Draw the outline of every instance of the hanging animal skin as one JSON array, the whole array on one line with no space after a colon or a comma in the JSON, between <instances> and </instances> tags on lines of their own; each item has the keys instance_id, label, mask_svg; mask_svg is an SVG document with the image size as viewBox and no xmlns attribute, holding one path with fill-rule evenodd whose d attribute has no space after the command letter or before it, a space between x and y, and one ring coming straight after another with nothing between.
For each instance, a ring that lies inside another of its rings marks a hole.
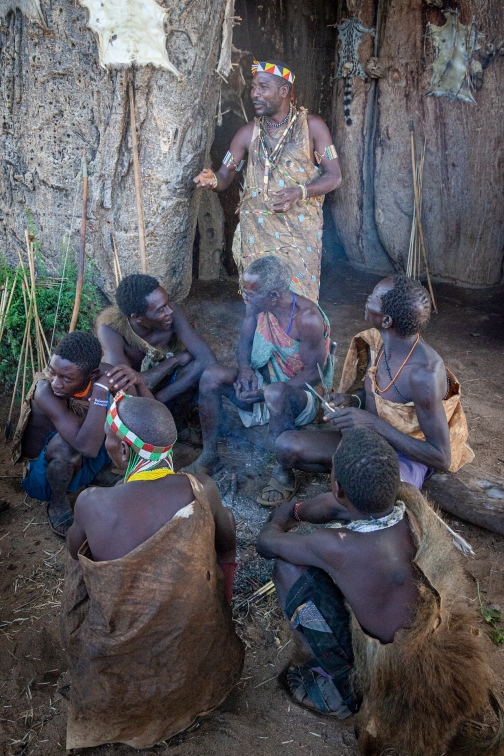
<instances>
[{"instance_id":1,"label":"hanging animal skin","mask_svg":"<svg viewBox=\"0 0 504 756\"><path fill-rule=\"evenodd\" d=\"M440 27L433 24L428 24L430 37L433 43L436 57L431 66L432 72L430 91L426 94L439 97L443 96L452 99L458 99L476 104L471 90L472 86L471 77L471 62L474 51L480 49L479 41L483 35L477 31L474 19L470 25L465 26L461 24L458 10L448 10L443 12L447 20L444 26Z\"/></svg>"},{"instance_id":2,"label":"hanging animal skin","mask_svg":"<svg viewBox=\"0 0 504 756\"><path fill-rule=\"evenodd\" d=\"M40 7L40 0L0 0L0 17L5 17L10 11L14 11L18 8L28 17L45 27L46 25Z\"/></svg>"},{"instance_id":3,"label":"hanging animal skin","mask_svg":"<svg viewBox=\"0 0 504 756\"><path fill-rule=\"evenodd\" d=\"M338 35L340 44L339 53L339 61L336 78L345 78L344 99L344 109L345 121L347 125L352 125L350 110L350 106L353 98L352 77L356 76L365 79L366 75L360 63L358 51L362 40L362 35L366 33L371 34L373 37L376 31L372 28L368 28L364 27L360 19L356 17L346 18L340 25L335 24L338 31Z\"/></svg>"},{"instance_id":4,"label":"hanging animal skin","mask_svg":"<svg viewBox=\"0 0 504 756\"><path fill-rule=\"evenodd\" d=\"M102 67L127 67L134 63L138 65L152 65L165 68L175 74L180 80L183 76L169 60L166 49L166 38L164 27L166 12L155 0L79 0L80 4L89 10L89 19L88 24L98 37L100 63Z\"/></svg>"}]
</instances>

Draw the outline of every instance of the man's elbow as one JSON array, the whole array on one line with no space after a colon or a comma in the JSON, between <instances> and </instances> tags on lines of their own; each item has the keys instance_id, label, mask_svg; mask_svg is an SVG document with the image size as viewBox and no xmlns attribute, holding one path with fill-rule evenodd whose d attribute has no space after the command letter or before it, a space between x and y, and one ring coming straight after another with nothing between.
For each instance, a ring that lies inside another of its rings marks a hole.
<instances>
[{"instance_id":1,"label":"man's elbow","mask_svg":"<svg viewBox=\"0 0 504 756\"><path fill-rule=\"evenodd\" d=\"M440 452L440 463L435 465L435 467L441 470L445 471L449 469L451 465L451 450L449 447L448 449Z\"/></svg>"}]
</instances>

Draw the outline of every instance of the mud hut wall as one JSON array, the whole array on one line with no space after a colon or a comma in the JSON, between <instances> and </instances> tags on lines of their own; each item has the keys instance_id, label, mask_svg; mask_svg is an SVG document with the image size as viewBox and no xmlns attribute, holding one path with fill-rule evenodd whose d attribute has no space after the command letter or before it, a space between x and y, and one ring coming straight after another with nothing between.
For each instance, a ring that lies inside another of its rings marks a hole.
<instances>
[{"instance_id":1,"label":"mud hut wall","mask_svg":"<svg viewBox=\"0 0 504 756\"><path fill-rule=\"evenodd\" d=\"M354 79L354 99L351 107L353 124L346 127L343 117L343 81L335 82L333 125L341 158L345 190L335 193L332 207L334 219L349 259L356 264L379 270L395 267L402 269L406 262L412 218L413 194L409 123L414 121L418 153L427 139L424 174L423 225L431 272L438 279L469 286L489 286L500 281L504 241L504 133L502 128L503 104L504 56L497 53L484 69L482 88L475 93L476 105L465 102L425 96L429 88L430 71L426 70L435 55L426 34L428 21L442 26L445 20L440 10L428 7L422 0L379 0L378 4L364 2L360 4L360 16L366 26L378 26L377 53L384 76L377 80L365 81ZM458 4L462 23L468 24L474 16L478 29L487 35L483 43L490 42L497 47L504 38L504 7L499 0L467 0ZM365 39L360 51L361 62L365 64L370 52L371 41Z\"/></svg>"},{"instance_id":2,"label":"mud hut wall","mask_svg":"<svg viewBox=\"0 0 504 756\"><path fill-rule=\"evenodd\" d=\"M233 29L233 45L240 50L251 52L250 58L243 58L243 74L248 84L242 98L248 119L252 119L254 114L249 95L249 86L251 81L250 64L254 57L261 60L271 58L284 60L296 73L295 92L297 104L306 107L311 112L320 114L329 125L331 119L332 85L334 54L334 30L328 26L336 21L335 4L327 0L311 0L307 3L300 0L262 0L235 0L235 14L243 20ZM224 211L225 221L223 263L229 274L235 272L231 251L234 232L238 221L236 210L239 200L239 181L235 181L227 191L218 195ZM223 116L222 126L217 127L211 153L213 170L218 168L235 133L246 122L235 110ZM227 107L223 104L223 112Z\"/></svg>"},{"instance_id":3,"label":"mud hut wall","mask_svg":"<svg viewBox=\"0 0 504 756\"><path fill-rule=\"evenodd\" d=\"M57 266L67 232L71 232L70 251L76 255L80 220L80 193L79 189L75 218L71 221L82 150L87 158L90 177L87 238L87 254L95 261L97 281L110 296L114 287L109 233L114 232L123 274L139 270L138 234L131 149L128 90L130 76L134 80L147 247L148 272L159 277L177 300L187 294L191 283L191 257L199 194L195 192L192 178L202 167L213 137L217 84L214 72L219 48L224 7L222 0L203 0L191 5L179 0L170 1L167 26L167 55L185 77L180 84L172 73L151 67L111 71L100 69L96 39L87 26L87 11L78 4L58 1L41 3L48 29L30 22L19 10L4 17L0 30L1 104L2 111L0 185L0 244L10 261L17 262L16 246L23 246L23 231L29 210L45 259Z\"/></svg>"}]
</instances>

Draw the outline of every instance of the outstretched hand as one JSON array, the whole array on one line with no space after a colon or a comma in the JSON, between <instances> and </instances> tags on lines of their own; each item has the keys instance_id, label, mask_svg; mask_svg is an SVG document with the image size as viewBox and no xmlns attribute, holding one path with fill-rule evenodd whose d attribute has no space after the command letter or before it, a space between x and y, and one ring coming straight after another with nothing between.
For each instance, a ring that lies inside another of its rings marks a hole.
<instances>
[{"instance_id":1,"label":"outstretched hand","mask_svg":"<svg viewBox=\"0 0 504 756\"><path fill-rule=\"evenodd\" d=\"M215 184L215 176L213 172L208 168L204 168L193 180L197 187L198 188L209 189L213 189Z\"/></svg>"}]
</instances>

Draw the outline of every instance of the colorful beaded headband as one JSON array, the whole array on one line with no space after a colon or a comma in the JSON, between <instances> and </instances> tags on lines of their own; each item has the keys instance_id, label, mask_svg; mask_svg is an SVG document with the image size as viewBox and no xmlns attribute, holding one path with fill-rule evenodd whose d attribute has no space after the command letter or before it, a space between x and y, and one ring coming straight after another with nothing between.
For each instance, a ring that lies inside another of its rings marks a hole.
<instances>
[{"instance_id":1,"label":"colorful beaded headband","mask_svg":"<svg viewBox=\"0 0 504 756\"><path fill-rule=\"evenodd\" d=\"M273 63L265 62L254 60L252 66L252 74L254 75L261 72L278 76L293 84L296 77L289 69L280 67Z\"/></svg>"},{"instance_id":2,"label":"colorful beaded headband","mask_svg":"<svg viewBox=\"0 0 504 756\"><path fill-rule=\"evenodd\" d=\"M117 405L127 396L123 391L119 391L116 395L114 401L107 414L107 423L120 440L124 440L134 451L137 455L144 459L152 461L159 461L167 458L171 454L174 443L165 447L155 446L143 442L139 437L126 427L119 417Z\"/></svg>"}]
</instances>

